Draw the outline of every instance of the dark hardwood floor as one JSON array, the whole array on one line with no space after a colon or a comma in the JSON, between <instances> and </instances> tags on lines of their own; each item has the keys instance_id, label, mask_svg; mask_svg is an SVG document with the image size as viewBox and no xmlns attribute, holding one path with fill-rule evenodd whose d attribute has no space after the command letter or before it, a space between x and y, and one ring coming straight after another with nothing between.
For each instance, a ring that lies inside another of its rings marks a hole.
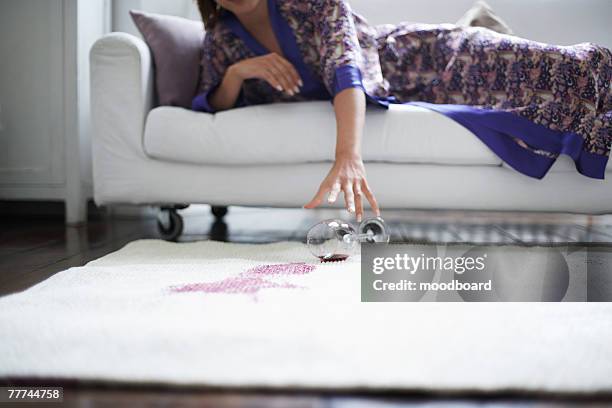
<instances>
[{"instance_id":1,"label":"dark hardwood floor","mask_svg":"<svg viewBox=\"0 0 612 408\"><path fill-rule=\"evenodd\" d=\"M65 227L61 214L32 216L30 211L10 210L1 212L0 227L0 296L22 291L62 270L81 265L119 249L132 240L158 238L157 223L154 212L137 216L111 216L100 210L83 226ZM84 407L96 406L109 407L179 406L188 407L319 407L334 408L465 407L483 406L492 407L567 407L582 406L595 407L612 406L612 396L601 397L560 398L510 395L466 396L397 395L393 396L309 393L233 392L228 391L159 389L71 383L65 385L65 406ZM393 242L469 242L522 244L576 242L612 246L612 216L596 216L557 214L465 212L459 211L386 211L384 216L390 227ZM185 231L180 241L214 239L235 242L259 243L286 240L303 241L309 227L322 219L345 216L337 210L310 211L286 209L231 208L224 223L215 222L207 206L197 206L181 211L185 218ZM11 384L4 379L0 385Z\"/></svg>"},{"instance_id":2,"label":"dark hardwood floor","mask_svg":"<svg viewBox=\"0 0 612 408\"><path fill-rule=\"evenodd\" d=\"M500 397L490 397L448 396L444 397L422 396L394 396L305 394L295 393L241 393L189 391L182 392L170 390L162 391L137 391L91 390L86 392L70 390L65 393L64 406L83 407L165 407L242 408L246 407L251 408L466 408L475 407L498 408L576 408L581 407L596 408L611 407L610 402L603 399L587 399L583 398L567 399L535 399L527 397L504 396Z\"/></svg>"}]
</instances>

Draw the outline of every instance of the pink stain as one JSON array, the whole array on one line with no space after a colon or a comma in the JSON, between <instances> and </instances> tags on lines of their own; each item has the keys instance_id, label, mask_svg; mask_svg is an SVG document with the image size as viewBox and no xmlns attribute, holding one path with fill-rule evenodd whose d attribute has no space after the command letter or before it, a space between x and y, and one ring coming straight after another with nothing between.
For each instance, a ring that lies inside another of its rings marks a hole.
<instances>
[{"instance_id":1,"label":"pink stain","mask_svg":"<svg viewBox=\"0 0 612 408\"><path fill-rule=\"evenodd\" d=\"M302 263L290 263L287 264L260 265L250 269L245 272L246 275L252 274L257 275L301 275L309 273L316 267L313 265Z\"/></svg>"},{"instance_id":2,"label":"pink stain","mask_svg":"<svg viewBox=\"0 0 612 408\"><path fill-rule=\"evenodd\" d=\"M316 266L303 263L290 263L288 264L259 265L244 272L235 277L227 278L220 281L195 283L169 287L175 293L201 292L205 293L230 294L245 294L256 295L260 290L273 288L290 289L296 289L301 287L286 282L278 283L267 279L268 277L294 275L302 275L312 272Z\"/></svg>"}]
</instances>

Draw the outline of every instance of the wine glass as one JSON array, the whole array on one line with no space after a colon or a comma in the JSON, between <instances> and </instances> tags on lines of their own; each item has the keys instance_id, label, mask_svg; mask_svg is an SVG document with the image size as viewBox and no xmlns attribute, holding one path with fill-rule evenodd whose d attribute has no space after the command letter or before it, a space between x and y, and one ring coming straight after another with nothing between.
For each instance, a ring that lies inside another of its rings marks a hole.
<instances>
[{"instance_id":1,"label":"wine glass","mask_svg":"<svg viewBox=\"0 0 612 408\"><path fill-rule=\"evenodd\" d=\"M365 219L360 224L357 231L350 223L336 219L330 219L322 221L314 226L308 231L307 238L307 245L312 254L323 262L343 261L356 252L361 242L376 243L385 243L389 242L389 238L386 225L383 219L379 217Z\"/></svg>"}]
</instances>

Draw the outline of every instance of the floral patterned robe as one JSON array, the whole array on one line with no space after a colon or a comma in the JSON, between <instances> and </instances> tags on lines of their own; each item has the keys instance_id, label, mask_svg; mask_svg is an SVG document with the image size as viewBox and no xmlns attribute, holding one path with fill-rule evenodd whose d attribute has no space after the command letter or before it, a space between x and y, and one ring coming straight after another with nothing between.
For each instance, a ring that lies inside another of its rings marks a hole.
<instances>
[{"instance_id":1,"label":"floral patterned robe","mask_svg":"<svg viewBox=\"0 0 612 408\"><path fill-rule=\"evenodd\" d=\"M603 178L612 142L612 96L610 90L612 71L612 54L609 49L588 43L571 46L554 46L494 32L485 28L456 26L449 24L407 24L372 26L352 10L345 0L267 0L272 26L285 56L296 68L304 83L300 93L293 96L280 92L262 80L247 80L243 86L237 106L319 99L331 99L342 90L351 87L362 88L370 102L383 106L393 103L413 103L443 113L467 127L505 161L519 171L533 177L542 178L560 154L568 154L575 160L578 171L590 177ZM204 43L200 91L193 103L194 110L214 112L207 97L219 85L227 68L235 62L268 53L244 28L231 12L224 12L222 20L207 32Z\"/></svg>"}]
</instances>

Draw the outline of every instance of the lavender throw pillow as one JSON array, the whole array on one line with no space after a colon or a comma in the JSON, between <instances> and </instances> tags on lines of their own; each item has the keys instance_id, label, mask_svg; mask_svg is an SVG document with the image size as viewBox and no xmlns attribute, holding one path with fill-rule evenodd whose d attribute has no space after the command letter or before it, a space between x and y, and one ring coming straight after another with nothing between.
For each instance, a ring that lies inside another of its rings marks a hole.
<instances>
[{"instance_id":1,"label":"lavender throw pillow","mask_svg":"<svg viewBox=\"0 0 612 408\"><path fill-rule=\"evenodd\" d=\"M138 11L129 11L133 20L152 52L155 66L155 78L159 105L190 108L192 100L195 96L199 83L199 72L204 32L203 23L178 17L146 13Z\"/></svg>"}]
</instances>

